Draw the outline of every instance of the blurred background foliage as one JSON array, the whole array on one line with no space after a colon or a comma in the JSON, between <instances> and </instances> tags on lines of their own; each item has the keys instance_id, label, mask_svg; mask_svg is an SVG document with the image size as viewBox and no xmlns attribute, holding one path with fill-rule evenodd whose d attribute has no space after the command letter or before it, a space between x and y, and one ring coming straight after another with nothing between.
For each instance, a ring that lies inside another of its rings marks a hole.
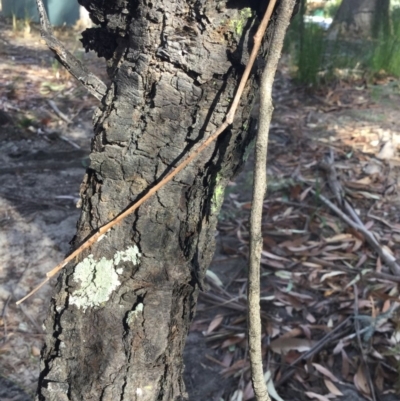
<instances>
[{"instance_id":1,"label":"blurred background foliage","mask_svg":"<svg viewBox=\"0 0 400 401\"><path fill-rule=\"evenodd\" d=\"M292 75L298 83L314 86L323 85L338 79L373 81L387 76L400 77L400 0L327 0L323 1L307 0L301 0L300 10L292 22L286 40L285 47L286 51L290 56Z\"/></svg>"}]
</instances>

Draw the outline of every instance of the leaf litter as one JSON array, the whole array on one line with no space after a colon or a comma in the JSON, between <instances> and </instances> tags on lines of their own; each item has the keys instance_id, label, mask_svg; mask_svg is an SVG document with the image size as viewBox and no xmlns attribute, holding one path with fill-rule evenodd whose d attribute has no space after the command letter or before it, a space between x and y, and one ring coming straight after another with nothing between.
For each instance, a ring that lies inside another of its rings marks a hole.
<instances>
[{"instance_id":1,"label":"leaf litter","mask_svg":"<svg viewBox=\"0 0 400 401\"><path fill-rule=\"evenodd\" d=\"M263 348L264 368L269 374L274 387L274 399L317 400L393 400L398 399L400 379L400 316L398 312L400 275L393 271L365 236L366 231L379 246L385 257L392 257L395 262L400 257L398 200L400 160L397 156L400 134L395 129L400 110L384 106L370 95L374 89L339 81L330 87L311 93L294 86L289 79L283 62L281 73L275 84L275 110L270 137L268 171L269 189L264 201L262 268L261 314L263 325ZM225 400L235 400L239 393L244 401L252 398L246 336L246 266L249 238L247 221L251 204L248 196L251 186L251 174L245 171L229 189L222 211L218 232L219 243L229 244L229 251L220 246L220 254L231 257L235 255L243 262L239 273L233 281L221 279L224 284L200 295L197 319L206 314L212 317L205 323L214 328L212 332L202 330L208 346L212 348L218 361L225 361L219 374L236 378L236 388L226 393ZM320 200L323 196L335 204L360 230L348 225L346 220ZM396 149L388 158L380 158L382 148L389 140ZM331 169L337 176L333 179L323 165L327 155L331 156ZM216 262L211 266L214 275L219 276L220 263Z\"/></svg>"}]
</instances>

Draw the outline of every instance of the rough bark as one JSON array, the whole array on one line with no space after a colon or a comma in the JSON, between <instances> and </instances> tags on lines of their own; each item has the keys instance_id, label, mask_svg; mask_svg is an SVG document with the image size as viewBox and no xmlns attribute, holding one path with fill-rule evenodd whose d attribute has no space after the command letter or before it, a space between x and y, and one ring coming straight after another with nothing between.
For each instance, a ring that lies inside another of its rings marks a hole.
<instances>
[{"instance_id":1,"label":"rough bark","mask_svg":"<svg viewBox=\"0 0 400 401\"><path fill-rule=\"evenodd\" d=\"M330 38L335 38L339 35L350 35L356 37L376 37L382 33L386 34L390 32L389 13L390 0L343 0L336 14L329 33Z\"/></svg>"},{"instance_id":2,"label":"rough bark","mask_svg":"<svg viewBox=\"0 0 400 401\"><path fill-rule=\"evenodd\" d=\"M42 357L37 400L180 400L186 398L182 376L182 353L189 323L193 315L198 292L214 251L214 233L225 186L241 165L253 135L242 128L251 125L250 110L256 90L254 78L247 87L232 128L226 131L213 146L135 213L111 231L73 264L67 266L58 280L45 325L47 333ZM249 1L186 0L121 0L114 2L99 0L79 0L99 27L86 30L82 43L108 59L108 72L112 82L100 107L94 115L94 135L90 165L81 188L82 213L72 245L76 247L97 228L106 223L139 197L157 180L180 161L195 142L210 134L222 121L247 59L259 11L263 12L268 3L254 2L259 10L249 9Z\"/></svg>"}]
</instances>

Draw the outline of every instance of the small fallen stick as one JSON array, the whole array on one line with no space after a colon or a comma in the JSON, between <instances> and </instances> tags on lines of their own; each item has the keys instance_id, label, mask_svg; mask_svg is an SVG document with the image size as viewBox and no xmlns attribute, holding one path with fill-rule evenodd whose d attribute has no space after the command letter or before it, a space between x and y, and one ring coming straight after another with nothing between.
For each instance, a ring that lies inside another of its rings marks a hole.
<instances>
[{"instance_id":1,"label":"small fallen stick","mask_svg":"<svg viewBox=\"0 0 400 401\"><path fill-rule=\"evenodd\" d=\"M388 265L392 273L396 276L400 276L400 267L397 263L396 258L382 247L378 242L374 235L363 225L358 224L349 217L334 204L321 194L317 194L314 190L309 191L314 195L318 197L321 201L333 211L344 221L350 226L356 230L362 233L366 240L373 249L380 257L383 262Z\"/></svg>"}]
</instances>

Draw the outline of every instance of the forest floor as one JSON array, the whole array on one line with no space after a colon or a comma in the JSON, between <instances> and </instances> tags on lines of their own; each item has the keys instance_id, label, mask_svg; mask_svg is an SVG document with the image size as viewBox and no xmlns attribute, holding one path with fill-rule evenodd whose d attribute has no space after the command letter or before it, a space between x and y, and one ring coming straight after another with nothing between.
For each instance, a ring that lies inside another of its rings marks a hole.
<instances>
[{"instance_id":1,"label":"forest floor","mask_svg":"<svg viewBox=\"0 0 400 401\"><path fill-rule=\"evenodd\" d=\"M373 85L341 81L322 89L311 91L293 84L284 61L275 82L274 99L275 109L270 136L268 169L269 187L264 206L262 272L262 308L265 366L270 377L269 388L276 400L397 400L396 388L400 386L400 351L399 276L394 276L382 257L400 258L399 170L400 121L400 82L385 78ZM53 287L49 284L18 308L14 303L43 279L45 273L61 260L68 250L80 212L75 206L87 163L92 132L91 115L98 104L54 60L40 39L36 26L12 30L10 22L0 19L0 329L0 400L28 401L33 399L39 372L39 358L43 337L42 325ZM185 378L190 400L235 401L252 399L246 337L246 274L252 167L251 158L240 175L228 187L217 234L217 250L207 281L210 289L200 295L197 313L190 330L185 353ZM80 49L77 32L65 28L56 34L97 75L106 80L104 64ZM336 210L322 202L327 198L340 209ZM356 222L356 229L345 222L346 218ZM368 241L368 235L375 239L375 249Z\"/></svg>"}]
</instances>

